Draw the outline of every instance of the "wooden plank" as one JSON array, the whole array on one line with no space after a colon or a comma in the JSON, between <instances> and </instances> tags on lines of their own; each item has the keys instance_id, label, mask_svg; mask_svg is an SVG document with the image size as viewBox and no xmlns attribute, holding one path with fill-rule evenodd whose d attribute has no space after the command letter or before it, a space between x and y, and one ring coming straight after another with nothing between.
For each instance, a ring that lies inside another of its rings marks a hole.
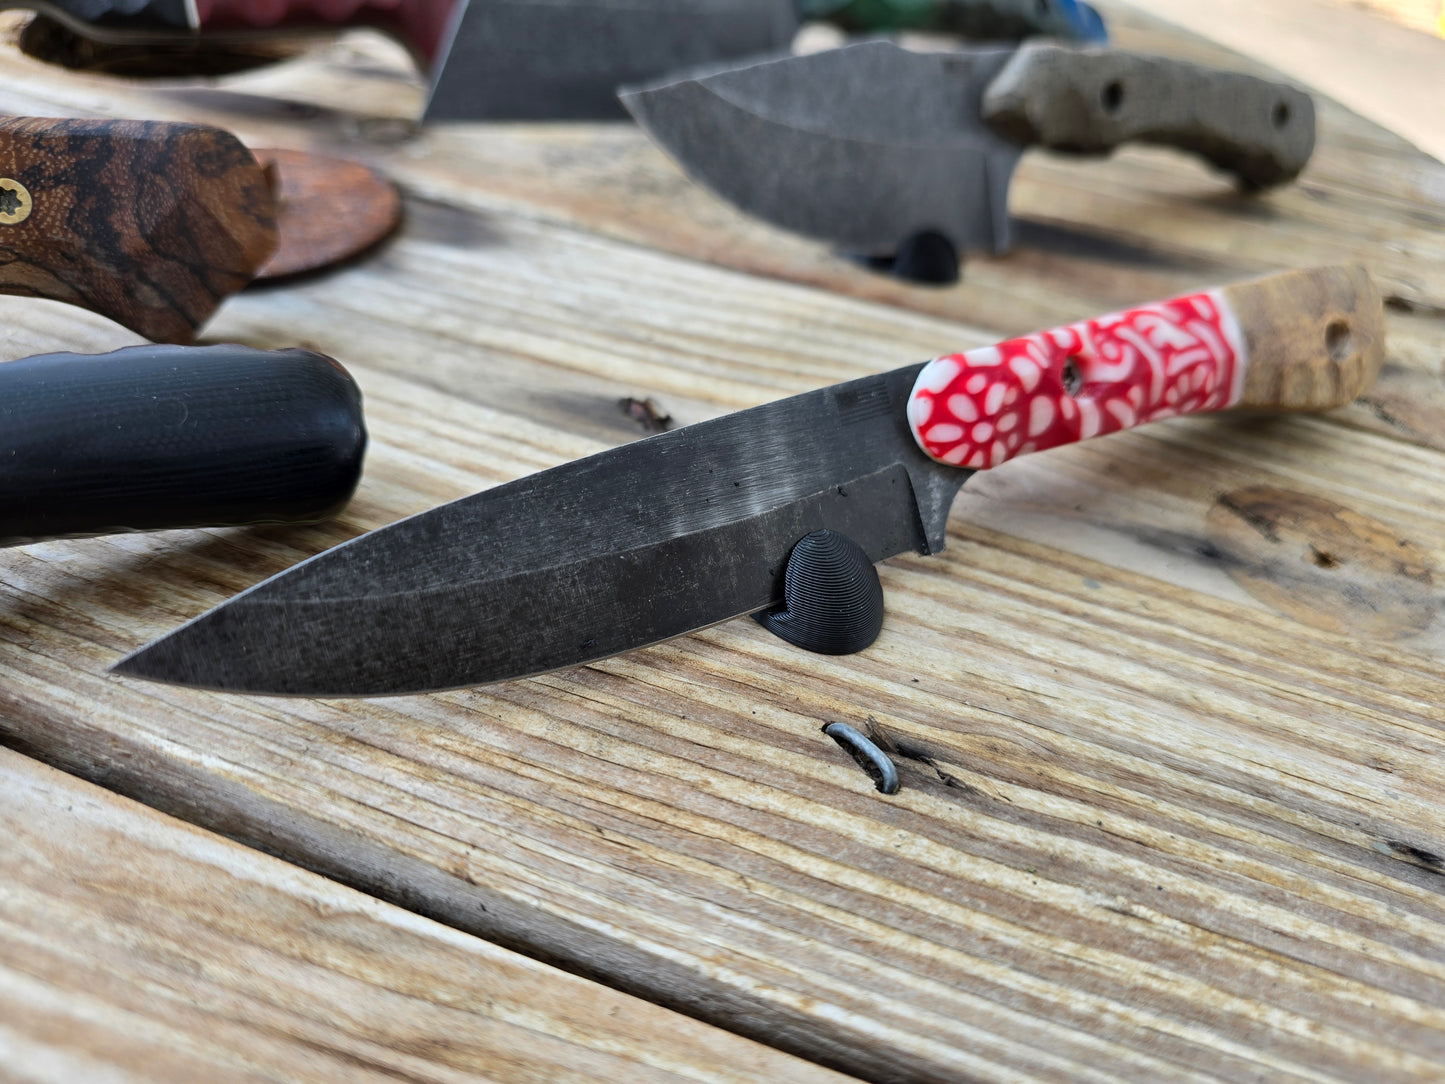
<instances>
[{"instance_id":1,"label":"wooden plank","mask_svg":"<svg viewBox=\"0 0 1445 1084\"><path fill-rule=\"evenodd\" d=\"M378 117L265 104L236 86L337 96L387 117L397 69L346 67L344 50L212 90L74 81L6 56L0 103L235 119L251 140L359 148L407 182L409 223L392 246L342 273L234 298L207 334L260 346L306 342L343 358L363 385L374 440L361 492L344 517L327 526L48 543L0 555L0 738L67 768L437 918L867 1078L1281 1079L1431 1077L1445 1064L1441 886L1442 700L1439 613L1441 426L1436 208L1415 190L1434 176L1407 147L1340 113L1321 151L1330 169L1258 209L1171 156L1139 155L1079 172L1031 163L1041 245L974 265L960 287L932 292L891 283L707 203L626 128L472 128L385 144ZM1275 424L1202 418L1014 462L965 487L942 557L898 559L883 569L890 616L877 646L847 660L804 656L742 620L641 653L529 681L439 696L328 702L215 696L105 678L118 654L304 556L403 514L639 435L616 399L652 395L682 423L1128 301L1356 249L1383 267L1396 299L1388 378L1373 407ZM900 742L905 791L885 800L819 731L827 720L869 721ZM17 354L78 339L102 349L116 333L62 308L0 298L0 324Z\"/></svg>"},{"instance_id":2,"label":"wooden plank","mask_svg":"<svg viewBox=\"0 0 1445 1084\"><path fill-rule=\"evenodd\" d=\"M1276 614L1232 580L1206 520L1219 494L1259 485L1333 498L1389 524L1438 563L1440 453L1308 418L1273 426L1203 419L1019 462L965 490L944 557L893 561L884 571L891 617L878 646L851 660L804 657L745 621L612 662L535 680L434 697L322 703L216 696L107 679L102 670L121 653L252 582L369 525L623 439L600 421L620 393L653 393L685 420L876 366L885 343L916 356L946 335L977 342L978 331L695 265L519 218L490 222L490 248L450 249L420 217L382 260L298 288L245 296L229 306L218 333L254 342L313 337L354 364L376 439L359 500L332 526L47 543L6 554L1 709L6 740L114 787L476 932L537 952L738 1029L879 1078L919 1079L1016 1070L1086 1077L1096 1064L1146 1078L1323 1073L1338 1066L1405 1079L1441 1057L1438 873L1442 670L1424 633L1405 622L1370 636ZM884 802L818 730L828 720L872 717L910 749L903 797ZM1352 612L1368 615L1396 584L1386 580Z\"/></svg>"},{"instance_id":3,"label":"wooden plank","mask_svg":"<svg viewBox=\"0 0 1445 1084\"><path fill-rule=\"evenodd\" d=\"M192 827L5 750L0 751L0 1011L0 1076L7 1080L211 1081L752 1080L843 1081L838 1075L517 955Z\"/></svg>"}]
</instances>

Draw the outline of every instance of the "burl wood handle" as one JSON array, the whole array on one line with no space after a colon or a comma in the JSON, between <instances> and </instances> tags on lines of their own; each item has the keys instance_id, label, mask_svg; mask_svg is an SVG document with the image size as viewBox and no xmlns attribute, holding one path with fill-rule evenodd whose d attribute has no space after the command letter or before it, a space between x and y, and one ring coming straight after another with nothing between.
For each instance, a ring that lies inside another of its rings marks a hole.
<instances>
[{"instance_id":1,"label":"burl wood handle","mask_svg":"<svg viewBox=\"0 0 1445 1084\"><path fill-rule=\"evenodd\" d=\"M186 343L224 298L245 286L277 246L275 202L267 177L250 152L230 133L203 126L132 121L0 118L0 292L59 300L98 312L155 341Z\"/></svg>"},{"instance_id":2,"label":"burl wood handle","mask_svg":"<svg viewBox=\"0 0 1445 1084\"><path fill-rule=\"evenodd\" d=\"M359 479L366 440L359 390L347 372L329 357L303 350L262 351L238 346L190 347L142 345L103 355L50 354L0 364L0 545L46 538L199 526L315 522L335 514L346 504Z\"/></svg>"},{"instance_id":3,"label":"burl wood handle","mask_svg":"<svg viewBox=\"0 0 1445 1084\"><path fill-rule=\"evenodd\" d=\"M1310 96L1293 88L1238 73L1220 71L1168 59L1107 50L1077 49L1040 42L1023 45L986 90L981 108L987 123L1013 140L1073 153L1103 154L1128 141L1167 145L1195 153L1235 176L1245 188L1263 188L1293 180L1309 161L1315 142L1314 109Z\"/></svg>"},{"instance_id":4,"label":"burl wood handle","mask_svg":"<svg viewBox=\"0 0 1445 1084\"><path fill-rule=\"evenodd\" d=\"M1148 305L932 361L919 374L907 409L914 436L925 452L941 462L977 469L995 466L1011 458L1170 417L1237 407L1276 412L1331 409L1355 399L1374 381L1384 357L1384 314L1381 296L1363 267L1343 266L1296 271Z\"/></svg>"}]
</instances>

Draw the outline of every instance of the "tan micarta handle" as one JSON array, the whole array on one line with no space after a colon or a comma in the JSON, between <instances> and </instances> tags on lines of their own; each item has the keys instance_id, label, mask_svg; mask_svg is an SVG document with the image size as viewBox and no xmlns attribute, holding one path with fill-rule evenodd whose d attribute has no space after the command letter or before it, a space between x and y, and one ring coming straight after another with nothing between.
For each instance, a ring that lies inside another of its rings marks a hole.
<instances>
[{"instance_id":1,"label":"tan micarta handle","mask_svg":"<svg viewBox=\"0 0 1445 1084\"><path fill-rule=\"evenodd\" d=\"M1317 411L1344 405L1361 395L1376 378L1384 358L1385 330L1382 297L1367 271L1358 264L1293 271L1222 289L1241 327L1249 359L1238 407L1274 411Z\"/></svg>"},{"instance_id":2,"label":"tan micarta handle","mask_svg":"<svg viewBox=\"0 0 1445 1084\"><path fill-rule=\"evenodd\" d=\"M1154 143L1192 152L1231 174L1247 189L1264 188L1294 180L1311 157L1315 140L1314 108L1310 96L1296 89L1240 73L1212 69L1175 60L1107 49L1073 48L1050 43L1028 43L1020 48L990 84L981 103L984 120L1009 138L1055 150L1084 154L1106 154L1125 142Z\"/></svg>"},{"instance_id":3,"label":"tan micarta handle","mask_svg":"<svg viewBox=\"0 0 1445 1084\"><path fill-rule=\"evenodd\" d=\"M226 296L244 287L276 246L276 202L265 173L248 150L230 133L203 126L132 121L5 118L0 119L0 292L59 300L98 312L157 342L186 343Z\"/></svg>"}]
</instances>

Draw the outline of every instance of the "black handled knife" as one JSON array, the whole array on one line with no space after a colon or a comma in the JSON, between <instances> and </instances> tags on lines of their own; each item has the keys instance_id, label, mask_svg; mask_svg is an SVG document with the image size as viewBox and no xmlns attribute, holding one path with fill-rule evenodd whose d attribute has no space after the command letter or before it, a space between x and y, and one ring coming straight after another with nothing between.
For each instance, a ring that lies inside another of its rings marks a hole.
<instances>
[{"instance_id":1,"label":"black handled knife","mask_svg":"<svg viewBox=\"0 0 1445 1084\"><path fill-rule=\"evenodd\" d=\"M973 472L1009 458L1173 415L1240 406L1258 410L1324 409L1351 400L1373 379L1383 355L1381 298L1361 268L1325 268L1195 294L818 390L629 444L459 500L357 538L250 589L116 664L122 674L224 690L316 696L400 694L497 681L604 658L781 603L789 555L799 539L824 529L847 535L874 562L910 550L926 554L942 550L951 499Z\"/></svg>"},{"instance_id":2,"label":"black handled knife","mask_svg":"<svg viewBox=\"0 0 1445 1084\"><path fill-rule=\"evenodd\" d=\"M207 347L137 346L102 355L46 354L0 364L0 546L51 538L186 527L317 522L333 515L346 505L359 479L366 441L359 390L349 374L331 358L300 349L269 351L228 345Z\"/></svg>"}]
</instances>

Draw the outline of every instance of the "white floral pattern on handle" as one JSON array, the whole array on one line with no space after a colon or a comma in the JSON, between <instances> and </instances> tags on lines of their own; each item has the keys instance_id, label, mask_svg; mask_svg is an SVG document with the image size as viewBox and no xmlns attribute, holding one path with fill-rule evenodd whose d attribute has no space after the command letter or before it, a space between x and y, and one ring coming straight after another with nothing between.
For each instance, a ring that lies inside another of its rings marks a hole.
<instances>
[{"instance_id":1,"label":"white floral pattern on handle","mask_svg":"<svg viewBox=\"0 0 1445 1084\"><path fill-rule=\"evenodd\" d=\"M948 464L978 469L996 466L1012 457L1116 431L1171 416L1222 410L1239 401L1247 359L1238 323L1220 291L1210 291L1135 308L932 361L921 371L909 399L908 418L915 438L928 456Z\"/></svg>"}]
</instances>

